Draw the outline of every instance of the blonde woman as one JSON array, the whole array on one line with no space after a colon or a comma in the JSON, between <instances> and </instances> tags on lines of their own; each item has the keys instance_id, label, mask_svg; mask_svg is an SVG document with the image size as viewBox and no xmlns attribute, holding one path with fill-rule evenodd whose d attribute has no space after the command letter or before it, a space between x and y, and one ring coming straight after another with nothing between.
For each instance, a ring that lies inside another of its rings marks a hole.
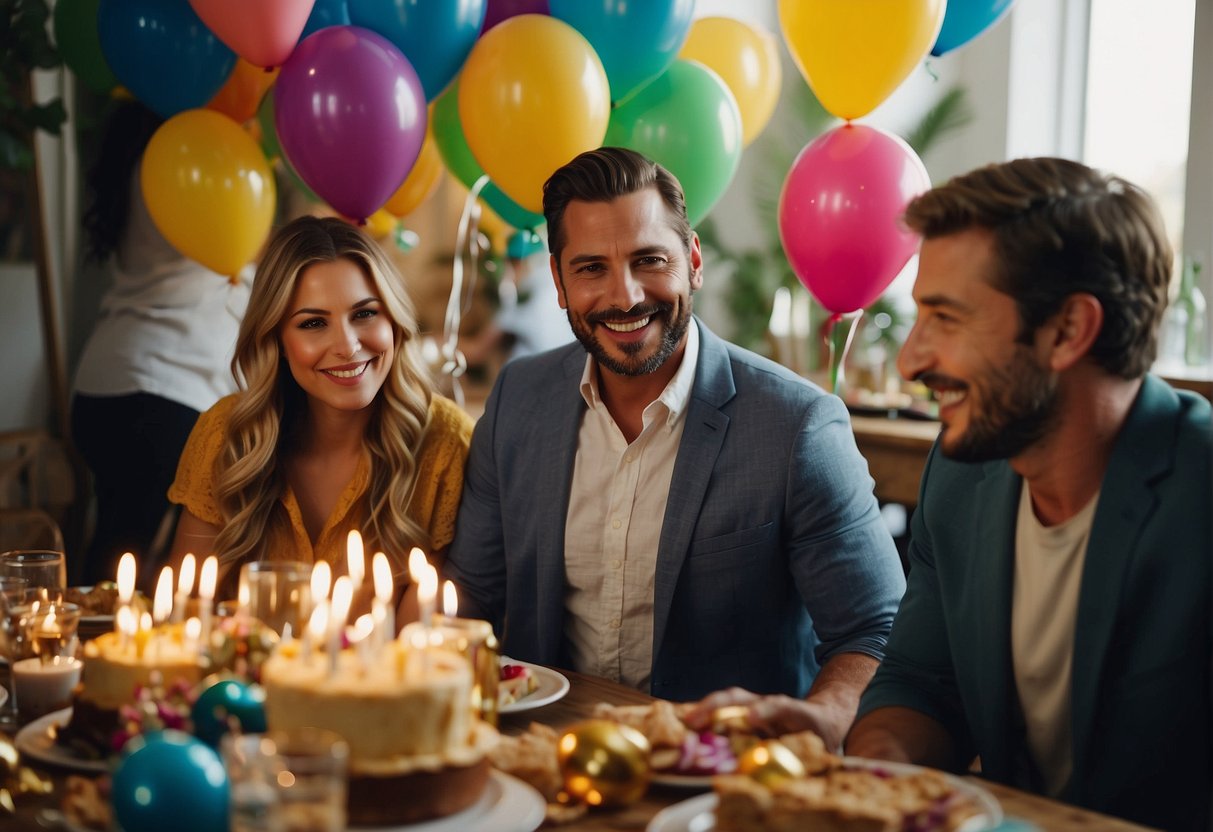
<instances>
[{"instance_id":1,"label":"blonde woman","mask_svg":"<svg viewBox=\"0 0 1213 832\"><path fill-rule=\"evenodd\" d=\"M473 421L451 401L436 394L416 353L417 322L401 278L373 240L339 219L302 217L275 233L258 268L232 365L242 390L225 398L200 417L183 452L168 498L183 506L172 555L216 553L229 582L243 562L254 560L328 561L339 574L344 571L348 530L360 529L370 552L385 551L399 573L413 545L439 557L452 538Z\"/></svg>"}]
</instances>

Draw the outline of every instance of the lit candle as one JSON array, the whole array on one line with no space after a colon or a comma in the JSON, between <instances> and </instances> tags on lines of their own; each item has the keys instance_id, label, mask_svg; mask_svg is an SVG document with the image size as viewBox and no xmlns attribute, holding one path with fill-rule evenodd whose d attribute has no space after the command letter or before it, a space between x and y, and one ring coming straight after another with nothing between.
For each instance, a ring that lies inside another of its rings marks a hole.
<instances>
[{"instance_id":1,"label":"lit candle","mask_svg":"<svg viewBox=\"0 0 1213 832\"><path fill-rule=\"evenodd\" d=\"M320 600L328 598L331 585L331 568L326 561L318 561L314 563L310 581L310 589L312 601L314 606L319 604Z\"/></svg>"},{"instance_id":2,"label":"lit candle","mask_svg":"<svg viewBox=\"0 0 1213 832\"><path fill-rule=\"evenodd\" d=\"M171 566L165 566L162 570L158 579L153 600L153 620L156 625L163 624L171 615L173 604L173 570Z\"/></svg>"},{"instance_id":3,"label":"lit candle","mask_svg":"<svg viewBox=\"0 0 1213 832\"><path fill-rule=\"evenodd\" d=\"M351 530L347 536L347 572L353 584L353 588L356 592L364 580L366 568L363 540L358 530Z\"/></svg>"},{"instance_id":4,"label":"lit candle","mask_svg":"<svg viewBox=\"0 0 1213 832\"><path fill-rule=\"evenodd\" d=\"M199 647L199 642L201 631L201 621L196 617L191 617L186 620L184 629L185 633L185 649L188 655L197 655Z\"/></svg>"},{"instance_id":5,"label":"lit candle","mask_svg":"<svg viewBox=\"0 0 1213 832\"><path fill-rule=\"evenodd\" d=\"M443 584L443 614L447 617L452 619L457 617L458 604L455 586L452 581L446 580Z\"/></svg>"},{"instance_id":6,"label":"lit candle","mask_svg":"<svg viewBox=\"0 0 1213 832\"><path fill-rule=\"evenodd\" d=\"M55 656L50 661L34 658L17 661L12 666L12 682L23 719L33 719L70 705L72 690L80 679L82 664L80 660L71 657Z\"/></svg>"},{"instance_id":7,"label":"lit candle","mask_svg":"<svg viewBox=\"0 0 1213 832\"><path fill-rule=\"evenodd\" d=\"M409 638L411 650L408 675L415 680L420 680L428 670L427 639L424 627L413 627L409 629L410 634Z\"/></svg>"},{"instance_id":8,"label":"lit candle","mask_svg":"<svg viewBox=\"0 0 1213 832\"><path fill-rule=\"evenodd\" d=\"M437 570L427 564L418 582L418 600L421 624L427 627L432 626L438 587L438 577Z\"/></svg>"},{"instance_id":9,"label":"lit candle","mask_svg":"<svg viewBox=\"0 0 1213 832\"><path fill-rule=\"evenodd\" d=\"M347 637L356 650L360 666L364 673L370 668L370 645L369 636L374 632L374 622L371 614L364 614L358 618L348 632Z\"/></svg>"},{"instance_id":10,"label":"lit candle","mask_svg":"<svg viewBox=\"0 0 1213 832\"><path fill-rule=\"evenodd\" d=\"M145 612L140 615L138 628L134 635L136 660L142 660L143 658L145 649L152 633L153 622L150 614Z\"/></svg>"},{"instance_id":11,"label":"lit candle","mask_svg":"<svg viewBox=\"0 0 1213 832\"><path fill-rule=\"evenodd\" d=\"M251 589L247 583L241 583L238 588L238 592L236 616L237 625L244 622L249 618L249 610L251 593Z\"/></svg>"},{"instance_id":12,"label":"lit candle","mask_svg":"<svg viewBox=\"0 0 1213 832\"><path fill-rule=\"evenodd\" d=\"M195 557L192 553L188 553L183 558L178 576L177 590L174 600L171 619L172 623L181 623L186 617L188 601L193 589L196 567Z\"/></svg>"},{"instance_id":13,"label":"lit candle","mask_svg":"<svg viewBox=\"0 0 1213 832\"><path fill-rule=\"evenodd\" d=\"M201 653L209 654L212 625L213 605L217 579L218 562L216 556L212 555L203 560L199 578L199 601L200 635Z\"/></svg>"},{"instance_id":14,"label":"lit candle","mask_svg":"<svg viewBox=\"0 0 1213 832\"><path fill-rule=\"evenodd\" d=\"M128 552L123 554L120 560L117 573L117 584L119 605L115 618L115 626L118 627L118 613L124 608L133 615L131 608L136 576L136 561L133 553ZM129 634L119 629L120 645L124 648L129 645Z\"/></svg>"},{"instance_id":15,"label":"lit candle","mask_svg":"<svg viewBox=\"0 0 1213 832\"><path fill-rule=\"evenodd\" d=\"M383 552L376 552L372 562L372 568L375 596L372 606L372 614L376 632L375 645L376 651L393 639L395 635L394 611L391 604L394 591L394 583L389 560Z\"/></svg>"},{"instance_id":16,"label":"lit candle","mask_svg":"<svg viewBox=\"0 0 1213 832\"><path fill-rule=\"evenodd\" d=\"M132 643L134 634L137 630L138 623L135 615L130 605L118 607L115 616L115 624L120 636L120 644L123 652L127 651Z\"/></svg>"},{"instance_id":17,"label":"lit candle","mask_svg":"<svg viewBox=\"0 0 1213 832\"><path fill-rule=\"evenodd\" d=\"M328 649L331 675L336 673L338 656L341 648L341 639L352 602L353 590L352 582L349 576L340 576L334 583L328 630Z\"/></svg>"},{"instance_id":18,"label":"lit candle","mask_svg":"<svg viewBox=\"0 0 1213 832\"><path fill-rule=\"evenodd\" d=\"M302 641L302 650L304 666L310 663L314 643L323 642L327 631L329 612L329 600L322 596L316 603L308 622Z\"/></svg>"}]
</instances>

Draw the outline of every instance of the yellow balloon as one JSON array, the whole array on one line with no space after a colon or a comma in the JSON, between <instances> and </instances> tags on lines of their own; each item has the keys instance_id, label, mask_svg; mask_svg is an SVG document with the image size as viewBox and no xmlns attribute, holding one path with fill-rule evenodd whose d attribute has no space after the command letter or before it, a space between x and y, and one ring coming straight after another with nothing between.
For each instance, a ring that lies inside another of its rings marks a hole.
<instances>
[{"instance_id":1,"label":"yellow balloon","mask_svg":"<svg viewBox=\"0 0 1213 832\"><path fill-rule=\"evenodd\" d=\"M365 231L376 239L383 239L395 232L399 225L399 218L383 207L367 218Z\"/></svg>"},{"instance_id":2,"label":"yellow balloon","mask_svg":"<svg viewBox=\"0 0 1213 832\"><path fill-rule=\"evenodd\" d=\"M716 72L734 95L739 107L742 123L742 141L746 146L766 127L775 109L779 96L781 81L780 57L776 37L760 27L727 17L704 17L693 22L678 57L699 62Z\"/></svg>"},{"instance_id":3,"label":"yellow balloon","mask_svg":"<svg viewBox=\"0 0 1213 832\"><path fill-rule=\"evenodd\" d=\"M388 199L383 209L398 217L404 217L413 211L433 194L439 184L444 168L431 128L427 123L427 129L419 155L408 175L396 192Z\"/></svg>"},{"instance_id":4,"label":"yellow balloon","mask_svg":"<svg viewBox=\"0 0 1213 832\"><path fill-rule=\"evenodd\" d=\"M186 110L165 122L153 136L145 150L141 167L142 192L151 216L161 234L181 253L221 274L233 276L256 255L271 229L276 203L275 183L266 160L257 143L229 117L209 109Z\"/></svg>"},{"instance_id":5,"label":"yellow balloon","mask_svg":"<svg viewBox=\"0 0 1213 832\"><path fill-rule=\"evenodd\" d=\"M585 38L565 22L545 15L525 14L506 19L478 38L461 72L459 90L459 113L465 139L477 162L503 192L524 209L537 213L542 212L542 185L555 170L581 152L599 147L605 134L610 114L610 90L601 61Z\"/></svg>"},{"instance_id":6,"label":"yellow balloon","mask_svg":"<svg viewBox=\"0 0 1213 832\"><path fill-rule=\"evenodd\" d=\"M778 9L783 36L796 65L825 109L841 119L851 120L871 112L897 88L927 54L941 28L946 7L946 0L779 0Z\"/></svg>"}]
</instances>

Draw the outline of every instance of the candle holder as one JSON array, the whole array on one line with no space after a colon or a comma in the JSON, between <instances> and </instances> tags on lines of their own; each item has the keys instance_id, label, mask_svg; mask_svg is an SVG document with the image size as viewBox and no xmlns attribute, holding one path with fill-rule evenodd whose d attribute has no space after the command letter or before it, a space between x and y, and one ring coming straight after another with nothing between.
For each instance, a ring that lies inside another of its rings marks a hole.
<instances>
[{"instance_id":1,"label":"candle holder","mask_svg":"<svg viewBox=\"0 0 1213 832\"><path fill-rule=\"evenodd\" d=\"M471 708L482 720L496 728L498 721L498 686L500 675L500 666L498 644L491 625L488 621L435 614L433 618L434 625L432 630L441 635L440 648L458 653L468 660L472 668L473 678Z\"/></svg>"},{"instance_id":2,"label":"candle holder","mask_svg":"<svg viewBox=\"0 0 1213 832\"><path fill-rule=\"evenodd\" d=\"M26 640L34 656L38 657L43 664L74 658L78 647L78 628L82 611L78 605L69 603L57 603L42 605L31 605L30 610L23 622Z\"/></svg>"}]
</instances>

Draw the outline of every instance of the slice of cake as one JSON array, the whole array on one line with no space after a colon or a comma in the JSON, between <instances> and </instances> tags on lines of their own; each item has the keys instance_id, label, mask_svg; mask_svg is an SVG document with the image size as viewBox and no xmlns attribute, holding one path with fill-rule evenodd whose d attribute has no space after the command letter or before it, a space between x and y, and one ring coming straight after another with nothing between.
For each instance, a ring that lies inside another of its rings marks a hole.
<instances>
[{"instance_id":1,"label":"slice of cake","mask_svg":"<svg viewBox=\"0 0 1213 832\"><path fill-rule=\"evenodd\" d=\"M500 679L498 687L499 707L512 704L534 693L538 688L538 682L532 668L519 664L502 663L500 670Z\"/></svg>"},{"instance_id":2,"label":"slice of cake","mask_svg":"<svg viewBox=\"0 0 1213 832\"><path fill-rule=\"evenodd\" d=\"M413 651L393 641L372 657L360 657L353 649L340 652L333 667L327 654L303 655L297 643L281 646L262 666L267 724L272 731L309 726L330 729L343 737L350 746L348 815L350 824L370 825L407 824L451 814L472 805L482 793L489 775L488 751L497 743L497 732L474 716L471 705L472 673L465 658L444 650Z\"/></svg>"}]
</instances>

